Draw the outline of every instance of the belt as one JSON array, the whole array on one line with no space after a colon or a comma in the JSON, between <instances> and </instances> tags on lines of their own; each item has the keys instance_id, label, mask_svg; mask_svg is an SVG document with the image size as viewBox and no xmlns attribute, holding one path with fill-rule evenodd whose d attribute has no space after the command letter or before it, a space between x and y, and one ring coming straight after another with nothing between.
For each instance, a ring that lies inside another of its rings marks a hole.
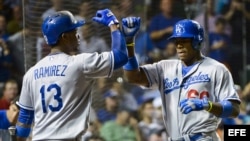
<instances>
[{"instance_id":1,"label":"belt","mask_svg":"<svg viewBox=\"0 0 250 141\"><path fill-rule=\"evenodd\" d=\"M170 137L169 140L170 141L196 141L201 138L203 137L202 133L195 133L197 134L188 135L190 134L185 135L182 137L175 139L174 139Z\"/></svg>"}]
</instances>

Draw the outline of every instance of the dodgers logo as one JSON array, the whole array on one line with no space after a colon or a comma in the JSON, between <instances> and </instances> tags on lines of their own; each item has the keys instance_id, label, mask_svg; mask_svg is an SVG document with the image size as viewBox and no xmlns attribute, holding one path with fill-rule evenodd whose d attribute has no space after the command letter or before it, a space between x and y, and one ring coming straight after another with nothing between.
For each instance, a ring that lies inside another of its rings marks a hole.
<instances>
[{"instance_id":1,"label":"dodgers logo","mask_svg":"<svg viewBox=\"0 0 250 141\"><path fill-rule=\"evenodd\" d=\"M185 30L183 26L179 24L176 25L176 31L175 29L176 33L177 34L181 34L185 32Z\"/></svg>"},{"instance_id":2,"label":"dodgers logo","mask_svg":"<svg viewBox=\"0 0 250 141\"><path fill-rule=\"evenodd\" d=\"M200 72L199 71L198 75L193 75L183 80L183 81L180 85L180 80L178 78L174 78L173 80L168 79L170 78L166 78L162 81L164 81L164 92L165 94L169 94L172 91L179 88L183 88L186 89L191 85L198 83L203 83L210 82L211 80L211 79L208 74L207 74Z\"/></svg>"}]
</instances>

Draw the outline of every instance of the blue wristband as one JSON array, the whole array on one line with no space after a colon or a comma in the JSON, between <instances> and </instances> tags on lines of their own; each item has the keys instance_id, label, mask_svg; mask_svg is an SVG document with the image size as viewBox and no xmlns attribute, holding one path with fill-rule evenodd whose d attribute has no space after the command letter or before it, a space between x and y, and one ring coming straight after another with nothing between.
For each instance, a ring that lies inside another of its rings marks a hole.
<instances>
[{"instance_id":1,"label":"blue wristband","mask_svg":"<svg viewBox=\"0 0 250 141\"><path fill-rule=\"evenodd\" d=\"M219 103L221 104L223 109L222 108L222 112L220 116L220 117L224 118L228 117L232 114L233 108L233 106L231 102L227 100L224 100Z\"/></svg>"},{"instance_id":2,"label":"blue wristband","mask_svg":"<svg viewBox=\"0 0 250 141\"><path fill-rule=\"evenodd\" d=\"M139 68L139 65L137 60L135 56L131 57L128 59L128 61L123 67L124 70L134 70Z\"/></svg>"},{"instance_id":3,"label":"blue wristband","mask_svg":"<svg viewBox=\"0 0 250 141\"><path fill-rule=\"evenodd\" d=\"M16 125L16 133L17 131L16 135L19 137L26 138L28 138L30 134L31 128L26 128Z\"/></svg>"}]
</instances>

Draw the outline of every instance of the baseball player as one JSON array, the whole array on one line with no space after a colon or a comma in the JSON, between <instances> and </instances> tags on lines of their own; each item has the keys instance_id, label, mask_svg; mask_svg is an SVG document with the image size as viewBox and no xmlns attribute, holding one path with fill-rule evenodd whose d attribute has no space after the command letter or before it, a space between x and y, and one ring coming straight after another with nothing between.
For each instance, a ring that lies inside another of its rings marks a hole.
<instances>
[{"instance_id":1,"label":"baseball player","mask_svg":"<svg viewBox=\"0 0 250 141\"><path fill-rule=\"evenodd\" d=\"M27 71L23 78L23 83L21 91L20 100L18 104L21 108L16 126L18 141L24 140L29 136L32 124L32 140L36 141L40 140L44 141L46 140L61 141L65 140L70 141L75 141L86 131L88 122L91 103L91 92L96 79L100 77L111 77L113 70L119 68L125 64L128 60L127 51L124 38L117 26L118 21L113 13L108 9L98 10L93 20L110 28L112 40L111 52L95 53L84 53L76 55L68 55L72 52L76 52L79 41L79 36L77 33L77 28L84 25L84 21L76 20L74 16L68 11L60 11L47 17L43 22L42 27L42 32L47 43L51 48L50 54L45 57Z\"/></svg>"},{"instance_id":2,"label":"baseball player","mask_svg":"<svg viewBox=\"0 0 250 141\"><path fill-rule=\"evenodd\" d=\"M234 118L238 116L239 110L240 100L237 93L234 88L234 83L231 75L228 69L220 63L208 57L202 55L200 51L204 36L203 28L195 21L187 19L181 20L175 24L172 36L168 39L175 42L177 54L179 59L173 60L163 60L151 64L147 64L139 67L138 63L134 54L134 44L133 39L136 32L140 25L140 19L136 17L122 18L122 23L123 31L126 36L129 60L123 68L125 77L128 82L148 87L157 86L161 94L165 126L169 137L169 141L212 141L210 140L216 141L220 140L216 133L216 129L222 117L228 117ZM133 30L127 29L129 27L133 27Z\"/></svg>"}]
</instances>

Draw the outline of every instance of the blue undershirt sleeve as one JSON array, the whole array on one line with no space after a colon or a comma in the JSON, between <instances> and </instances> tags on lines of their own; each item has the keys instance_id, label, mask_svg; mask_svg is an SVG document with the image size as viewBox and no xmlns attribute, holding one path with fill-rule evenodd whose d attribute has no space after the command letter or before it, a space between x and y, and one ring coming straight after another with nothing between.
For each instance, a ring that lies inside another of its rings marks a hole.
<instances>
[{"instance_id":1,"label":"blue undershirt sleeve","mask_svg":"<svg viewBox=\"0 0 250 141\"><path fill-rule=\"evenodd\" d=\"M111 49L114 57L114 69L117 69L121 67L125 64L126 64L128 60L128 56L127 52L126 45L123 35L121 34L119 30L118 30L111 32L112 40L112 45Z\"/></svg>"},{"instance_id":2,"label":"blue undershirt sleeve","mask_svg":"<svg viewBox=\"0 0 250 141\"><path fill-rule=\"evenodd\" d=\"M18 122L16 126L17 134L17 136L24 138L27 138L29 136L31 129L31 125L33 121L34 117L34 112L33 110L29 110L22 108L20 108L18 120Z\"/></svg>"}]
</instances>

